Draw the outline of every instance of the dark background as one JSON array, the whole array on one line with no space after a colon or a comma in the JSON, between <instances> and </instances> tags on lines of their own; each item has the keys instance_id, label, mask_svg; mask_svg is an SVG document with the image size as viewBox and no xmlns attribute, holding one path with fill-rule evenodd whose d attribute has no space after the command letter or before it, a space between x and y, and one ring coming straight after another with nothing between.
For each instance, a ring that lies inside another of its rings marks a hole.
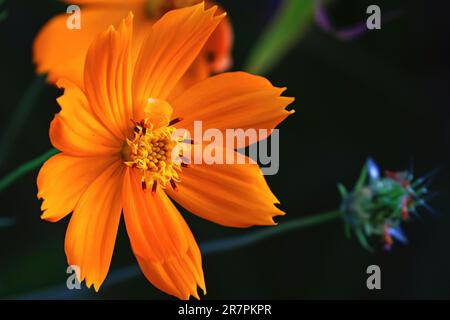
<instances>
[{"instance_id":1,"label":"dark background","mask_svg":"<svg viewBox=\"0 0 450 320\"><path fill-rule=\"evenodd\" d=\"M341 202L335 185L339 182L352 186L368 156L372 156L383 169L404 170L413 162L415 175L421 176L438 167L442 168L431 188L441 194L430 202L437 212L434 216L425 210L421 218L404 227L409 240L409 245L395 245L391 252L370 253L361 248L355 239L345 239L342 222L338 221L282 235L242 249L205 256L203 262L208 292L206 299L270 298L275 299L332 298L357 299L450 298L450 206L448 194L449 184L449 94L450 20L443 1L381 1L347 0L333 2L328 9L337 26L346 26L366 19L365 11L369 4L379 4L383 13L400 9L402 14L394 20L384 23L381 30L372 31L350 42L343 42L312 24L305 36L267 76L275 85L288 87L287 95L296 97L296 113L281 125L281 162L279 175L268 177L270 186L281 202L281 206L288 214L278 221L286 221L337 208ZM0 230L0 297L22 297L32 293L34 297L44 297L39 291L64 286L66 279L66 260L64 252L64 236L68 218L56 224L41 221L34 171L0 193L0 217L16 217L16 226ZM9 0L1 7L7 9L9 17L0 24L0 129L5 128L21 97L35 77L31 57L32 40L41 26L56 13L65 11L64 5L50 0L41 1ZM50 148L48 136L49 123L58 109L55 99L59 94L55 88L47 85L0 168L0 176ZM276 8L276 1L263 0L225 1L221 4L228 10L235 29L234 69L241 69L253 45ZM143 276L105 288L98 294L87 294L93 298L165 298L169 297L153 288ZM250 230L236 230L220 227L182 211L199 243L229 235L244 234ZM136 263L122 222L112 264L111 270ZM366 289L366 267L371 264L380 265L382 272L382 290L374 292Z\"/></svg>"}]
</instances>

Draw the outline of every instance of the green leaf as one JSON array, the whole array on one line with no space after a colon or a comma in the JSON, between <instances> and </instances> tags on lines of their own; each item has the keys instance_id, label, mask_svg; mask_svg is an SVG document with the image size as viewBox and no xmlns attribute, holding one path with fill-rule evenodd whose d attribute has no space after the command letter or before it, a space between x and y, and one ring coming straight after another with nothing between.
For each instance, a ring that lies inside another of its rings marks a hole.
<instances>
[{"instance_id":1,"label":"green leaf","mask_svg":"<svg viewBox=\"0 0 450 320\"><path fill-rule=\"evenodd\" d=\"M348 196L348 192L346 188L343 184L339 183L337 186L339 192L342 198L343 199L344 199Z\"/></svg>"},{"instance_id":2,"label":"green leaf","mask_svg":"<svg viewBox=\"0 0 450 320\"><path fill-rule=\"evenodd\" d=\"M359 192L365 184L366 183L368 172L368 168L366 163L363 168L355 186L354 190L355 192Z\"/></svg>"},{"instance_id":3,"label":"green leaf","mask_svg":"<svg viewBox=\"0 0 450 320\"><path fill-rule=\"evenodd\" d=\"M259 40L253 49L244 69L251 73L258 74L265 74L279 62L284 56L302 37L305 33L305 31L313 19L314 7L314 0L285 0L280 9Z\"/></svg>"},{"instance_id":4,"label":"green leaf","mask_svg":"<svg viewBox=\"0 0 450 320\"><path fill-rule=\"evenodd\" d=\"M360 243L363 247L364 248L370 252L373 252L373 249L369 244L366 237L363 232L360 228L356 228L355 230L355 234L357 237Z\"/></svg>"}]
</instances>

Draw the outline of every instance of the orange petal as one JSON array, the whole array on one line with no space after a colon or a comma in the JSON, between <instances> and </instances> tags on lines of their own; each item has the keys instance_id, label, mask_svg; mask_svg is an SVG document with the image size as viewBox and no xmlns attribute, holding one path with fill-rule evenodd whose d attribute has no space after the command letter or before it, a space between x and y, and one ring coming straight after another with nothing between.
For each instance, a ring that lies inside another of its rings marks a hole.
<instances>
[{"instance_id":1,"label":"orange petal","mask_svg":"<svg viewBox=\"0 0 450 320\"><path fill-rule=\"evenodd\" d=\"M122 163L117 162L105 170L88 188L79 201L75 208L66 233L65 249L69 265L77 265L80 269L80 281L85 280L88 288L93 284L96 291L98 291L108 272L112 256L122 208L121 203L121 197L124 174L124 169Z\"/></svg>"},{"instance_id":2,"label":"orange petal","mask_svg":"<svg viewBox=\"0 0 450 320\"><path fill-rule=\"evenodd\" d=\"M277 125L294 112L284 109L295 99L280 96L285 89L273 87L269 81L262 77L256 76L241 72L226 73L212 77L193 86L171 102L174 112L174 117L185 119L178 126L189 130L193 129L193 122L201 119L203 129L216 128L220 130L233 129L266 129L258 135L258 140L266 138ZM253 138L248 140L246 144L236 145L240 148L258 141Z\"/></svg>"},{"instance_id":3,"label":"orange petal","mask_svg":"<svg viewBox=\"0 0 450 320\"><path fill-rule=\"evenodd\" d=\"M181 182L177 183L178 191L167 189L170 196L181 205L196 215L224 226L237 227L247 227L257 225L274 225L273 216L284 215L274 204L280 204L269 188L258 165L250 159L231 150L222 151L223 155L231 153L238 159L244 159L246 164L194 164L183 170L180 176Z\"/></svg>"},{"instance_id":4,"label":"orange petal","mask_svg":"<svg viewBox=\"0 0 450 320\"><path fill-rule=\"evenodd\" d=\"M130 4L143 4L148 0L65 0L63 1L71 4L90 5L119 5L124 6Z\"/></svg>"},{"instance_id":5,"label":"orange petal","mask_svg":"<svg viewBox=\"0 0 450 320\"><path fill-rule=\"evenodd\" d=\"M192 86L208 78L211 74L210 66L203 54L200 54L194 61L175 87L171 92L168 98L169 101L173 101L188 89Z\"/></svg>"},{"instance_id":6,"label":"orange petal","mask_svg":"<svg viewBox=\"0 0 450 320\"><path fill-rule=\"evenodd\" d=\"M54 156L45 162L40 171L37 179L38 193L38 198L44 200L41 207L43 213L40 218L53 222L59 221L72 211L80 198L87 188L103 171L114 163L118 159L113 157L107 158L81 158L69 156L61 153Z\"/></svg>"},{"instance_id":7,"label":"orange petal","mask_svg":"<svg viewBox=\"0 0 450 320\"><path fill-rule=\"evenodd\" d=\"M233 31L231 23L228 18L224 18L210 37L200 55L202 58L206 60L209 65L210 73L218 73L223 72L231 67L232 63L232 53L231 53L233 45ZM220 8L220 12L224 11Z\"/></svg>"},{"instance_id":8,"label":"orange petal","mask_svg":"<svg viewBox=\"0 0 450 320\"><path fill-rule=\"evenodd\" d=\"M120 139L125 139L128 135L128 130L132 116L132 110L131 79L132 75L131 60L131 41L132 35L133 15L130 13L127 18L122 21L117 31L112 25L107 31L100 34L94 41L89 49L87 54L84 74L85 92L92 110L103 123L107 127Z\"/></svg>"},{"instance_id":9,"label":"orange petal","mask_svg":"<svg viewBox=\"0 0 450 320\"><path fill-rule=\"evenodd\" d=\"M146 119L147 117L156 129L162 126L166 126L170 122L173 111L172 107L166 101L159 99L149 98L147 104L144 109L145 117Z\"/></svg>"},{"instance_id":10,"label":"orange petal","mask_svg":"<svg viewBox=\"0 0 450 320\"><path fill-rule=\"evenodd\" d=\"M205 291L205 287L201 261L201 255L196 242L188 226L174 205L160 188L154 196L151 192L144 192L141 187L141 175L133 169L128 169L125 179L123 200L124 206L124 216L127 230L134 253L142 270L149 281L160 290L182 299L188 299L191 295L198 298L197 285Z\"/></svg>"},{"instance_id":11,"label":"orange petal","mask_svg":"<svg viewBox=\"0 0 450 320\"><path fill-rule=\"evenodd\" d=\"M58 86L65 88L64 94L56 100L61 107L61 111L57 114L51 124L50 131L50 138L54 147L63 152L69 155L76 156L104 156L118 154L123 142L116 138L98 119L93 113L82 90L75 85L67 81L63 80L58 82Z\"/></svg>"},{"instance_id":12,"label":"orange petal","mask_svg":"<svg viewBox=\"0 0 450 320\"><path fill-rule=\"evenodd\" d=\"M34 42L33 47L33 59L36 65L38 73L48 73L48 80L54 84L61 78L69 79L82 89L84 85L83 76L86 53L89 47L96 36L108 28L109 25L118 23L128 12L127 8L114 7L107 10L101 7L83 7L81 15L81 29L68 29L66 25L69 15L65 14L59 15L53 18L41 29Z\"/></svg>"},{"instance_id":13,"label":"orange petal","mask_svg":"<svg viewBox=\"0 0 450 320\"><path fill-rule=\"evenodd\" d=\"M198 5L171 11L154 24L140 51L134 71L133 86L133 99L135 106L135 119L142 119L142 112L148 98L155 98L165 100L194 60L213 31L224 16L214 16L217 7L204 11L204 3Z\"/></svg>"},{"instance_id":14,"label":"orange petal","mask_svg":"<svg viewBox=\"0 0 450 320\"><path fill-rule=\"evenodd\" d=\"M206 79L212 74L223 72L230 68L232 63L233 32L231 23L227 16L225 17L213 32L200 53L190 67L183 76L177 85L171 93L169 99L172 101L190 87L195 84ZM210 7L215 4L211 2L206 2L206 6ZM217 12L225 12L220 6Z\"/></svg>"}]
</instances>

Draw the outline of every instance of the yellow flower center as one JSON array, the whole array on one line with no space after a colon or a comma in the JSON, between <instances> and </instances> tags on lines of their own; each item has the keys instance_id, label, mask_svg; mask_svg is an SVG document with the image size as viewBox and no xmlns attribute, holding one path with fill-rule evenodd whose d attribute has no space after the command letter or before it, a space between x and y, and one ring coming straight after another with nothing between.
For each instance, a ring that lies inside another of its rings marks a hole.
<instances>
[{"instance_id":1,"label":"yellow flower center","mask_svg":"<svg viewBox=\"0 0 450 320\"><path fill-rule=\"evenodd\" d=\"M133 139L127 139L122 152L122 157L126 165L139 170L142 174L142 189L150 189L155 193L158 184L164 189L169 182L173 188L176 189L176 182L180 182L179 175L183 163L176 158L179 156L177 146L184 138L174 139L173 135L176 130L173 124L176 120L172 121L168 125L153 129L153 125L146 120L135 124Z\"/></svg>"}]
</instances>

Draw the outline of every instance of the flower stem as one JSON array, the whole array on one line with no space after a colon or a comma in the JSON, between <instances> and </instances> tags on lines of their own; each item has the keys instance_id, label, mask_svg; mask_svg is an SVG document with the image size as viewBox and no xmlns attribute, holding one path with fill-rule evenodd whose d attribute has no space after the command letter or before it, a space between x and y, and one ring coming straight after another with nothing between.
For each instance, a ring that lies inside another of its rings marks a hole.
<instances>
[{"instance_id":1,"label":"flower stem","mask_svg":"<svg viewBox=\"0 0 450 320\"><path fill-rule=\"evenodd\" d=\"M43 164L47 160L52 156L59 152L58 150L54 149L50 149L50 150L39 156L23 164L17 168L4 177L0 179L0 192L6 188L10 185L15 181L27 173L37 168Z\"/></svg>"},{"instance_id":2,"label":"flower stem","mask_svg":"<svg viewBox=\"0 0 450 320\"><path fill-rule=\"evenodd\" d=\"M341 211L333 211L329 212L318 214L303 218L299 218L294 220L283 223L273 227L269 227L246 234L237 236L229 237L222 239L205 242L199 245L203 254L211 254L220 252L224 252L254 244L260 241L285 233L294 231L316 225L325 223L339 218L341 215Z\"/></svg>"},{"instance_id":3,"label":"flower stem","mask_svg":"<svg viewBox=\"0 0 450 320\"><path fill-rule=\"evenodd\" d=\"M243 248L278 235L326 223L340 218L342 214L339 210L336 210L293 220L285 222L273 227L268 227L255 231L249 232L243 235L228 237L221 239L203 242L199 244L202 254L207 255L230 251L236 249ZM67 299L80 298L90 294L92 292L86 289L80 290L68 290L65 286L61 286L40 291L19 297L19 299ZM120 268L110 272L102 287L103 289L123 282L139 276L141 272L138 266L135 264L129 266Z\"/></svg>"},{"instance_id":4,"label":"flower stem","mask_svg":"<svg viewBox=\"0 0 450 320\"><path fill-rule=\"evenodd\" d=\"M34 105L35 105L40 93L44 87L46 82L46 75L38 75L34 80L27 89L25 93L20 100L18 104L14 109L14 112L3 133L0 139L0 167L2 166L9 149L10 149L12 143L20 132Z\"/></svg>"},{"instance_id":5,"label":"flower stem","mask_svg":"<svg viewBox=\"0 0 450 320\"><path fill-rule=\"evenodd\" d=\"M6 218L0 217L0 228L12 227L10 226L14 225L14 221L15 222L13 218Z\"/></svg>"},{"instance_id":6,"label":"flower stem","mask_svg":"<svg viewBox=\"0 0 450 320\"><path fill-rule=\"evenodd\" d=\"M307 29L313 22L315 1L311 0L305 0L301 1L295 0L286 0L281 2L280 7L269 24L264 32L251 51L247 62L244 69L250 73L262 75L266 74L283 59L287 52L301 40L305 34Z\"/></svg>"}]
</instances>

